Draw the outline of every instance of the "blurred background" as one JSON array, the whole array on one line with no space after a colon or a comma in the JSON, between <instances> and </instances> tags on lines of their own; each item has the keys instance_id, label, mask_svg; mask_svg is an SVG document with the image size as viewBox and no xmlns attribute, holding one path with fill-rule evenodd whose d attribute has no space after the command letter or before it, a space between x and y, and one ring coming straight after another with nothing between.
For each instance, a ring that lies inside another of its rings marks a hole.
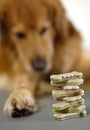
<instances>
[{"instance_id":1,"label":"blurred background","mask_svg":"<svg viewBox=\"0 0 90 130\"><path fill-rule=\"evenodd\" d=\"M88 50L90 50L90 13L89 15L90 11L90 0L61 0L66 8L67 16L72 20L74 24L78 29L81 33L83 37L83 47Z\"/></svg>"}]
</instances>

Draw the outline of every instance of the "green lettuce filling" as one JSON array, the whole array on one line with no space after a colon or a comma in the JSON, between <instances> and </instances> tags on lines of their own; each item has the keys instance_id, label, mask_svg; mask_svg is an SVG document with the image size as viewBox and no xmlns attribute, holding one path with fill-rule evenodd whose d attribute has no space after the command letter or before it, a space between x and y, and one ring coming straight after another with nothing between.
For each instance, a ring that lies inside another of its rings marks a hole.
<instances>
[{"instance_id":1,"label":"green lettuce filling","mask_svg":"<svg viewBox=\"0 0 90 130\"><path fill-rule=\"evenodd\" d=\"M85 107L84 106L81 110L79 109L77 108L79 107L73 107L69 108L66 108L62 110L57 110L53 109L53 112L56 113L71 113L84 112L85 111Z\"/></svg>"},{"instance_id":2,"label":"green lettuce filling","mask_svg":"<svg viewBox=\"0 0 90 130\"><path fill-rule=\"evenodd\" d=\"M83 93L79 90L79 91L72 92L64 93L59 93L61 94L57 93L59 94L55 93L52 93L52 96L55 98L59 98L60 96L60 98L64 97L68 97L80 95Z\"/></svg>"},{"instance_id":3,"label":"green lettuce filling","mask_svg":"<svg viewBox=\"0 0 90 130\"><path fill-rule=\"evenodd\" d=\"M65 81L59 82L51 81L51 85L57 85L55 86L66 85L77 85L81 83L77 81ZM81 84L83 83L82 81Z\"/></svg>"},{"instance_id":4,"label":"green lettuce filling","mask_svg":"<svg viewBox=\"0 0 90 130\"><path fill-rule=\"evenodd\" d=\"M72 107L76 107L80 105L83 105L84 104L84 100L81 100L77 102L67 103L63 104L63 106L57 105L59 106L53 106L53 109L58 110L62 110L66 108Z\"/></svg>"}]
</instances>

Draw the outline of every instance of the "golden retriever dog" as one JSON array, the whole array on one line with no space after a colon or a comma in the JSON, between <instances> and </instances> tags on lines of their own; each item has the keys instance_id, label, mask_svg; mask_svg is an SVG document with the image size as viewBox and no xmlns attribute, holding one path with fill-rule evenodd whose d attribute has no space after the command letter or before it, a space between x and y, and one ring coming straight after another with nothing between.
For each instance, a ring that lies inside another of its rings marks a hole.
<instances>
[{"instance_id":1,"label":"golden retriever dog","mask_svg":"<svg viewBox=\"0 0 90 130\"><path fill-rule=\"evenodd\" d=\"M5 104L4 111L7 114L13 117L17 117L26 116L33 113L37 110L38 103L37 98L45 94L51 93L51 89L48 81L50 75L54 73L55 74L60 73L69 72L74 70L83 72L85 79L90 79L90 55L85 53L82 48L82 39L79 32L75 28L72 23L68 19L64 9L61 2L58 0L0 0L0 89L5 88L11 90L11 94Z\"/></svg>"}]
</instances>

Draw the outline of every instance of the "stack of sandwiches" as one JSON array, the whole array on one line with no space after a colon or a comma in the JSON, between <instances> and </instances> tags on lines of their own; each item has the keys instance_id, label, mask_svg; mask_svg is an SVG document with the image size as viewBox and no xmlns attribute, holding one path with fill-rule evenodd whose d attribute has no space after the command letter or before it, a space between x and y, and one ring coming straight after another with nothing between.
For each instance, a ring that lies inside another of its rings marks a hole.
<instances>
[{"instance_id":1,"label":"stack of sandwiches","mask_svg":"<svg viewBox=\"0 0 90 130\"><path fill-rule=\"evenodd\" d=\"M83 74L79 72L75 72L77 71L69 73L68 73L56 75L51 75L50 77L51 81L51 85L56 88L52 91L52 95L56 102L57 103L54 103L52 107L53 107L54 118L60 120L62 120L76 117L85 116L86 116L86 109L84 103L84 99L82 98L84 95L84 90L80 89L79 85L80 86L84 82L83 78ZM59 89L56 89L57 87Z\"/></svg>"}]
</instances>

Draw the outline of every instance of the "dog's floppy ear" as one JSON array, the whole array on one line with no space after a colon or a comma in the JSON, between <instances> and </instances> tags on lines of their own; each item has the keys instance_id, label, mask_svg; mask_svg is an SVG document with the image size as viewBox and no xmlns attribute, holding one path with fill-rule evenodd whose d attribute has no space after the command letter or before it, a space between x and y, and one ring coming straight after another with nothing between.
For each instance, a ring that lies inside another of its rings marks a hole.
<instances>
[{"instance_id":1,"label":"dog's floppy ear","mask_svg":"<svg viewBox=\"0 0 90 130\"><path fill-rule=\"evenodd\" d=\"M5 16L6 14L5 15L6 11L6 3L5 5L6 0L0 0L0 41L1 43L5 41L6 38L7 28Z\"/></svg>"},{"instance_id":2,"label":"dog's floppy ear","mask_svg":"<svg viewBox=\"0 0 90 130\"><path fill-rule=\"evenodd\" d=\"M56 40L65 40L67 38L68 34L68 21L66 17L64 7L63 9L62 3L58 0L45 0L46 2L46 4L48 8L48 12L50 19L51 17L52 24L55 30L56 34Z\"/></svg>"},{"instance_id":3,"label":"dog's floppy ear","mask_svg":"<svg viewBox=\"0 0 90 130\"><path fill-rule=\"evenodd\" d=\"M4 19L0 19L0 38L1 42L4 42L6 40L7 30L8 32L6 23L4 20Z\"/></svg>"}]
</instances>

